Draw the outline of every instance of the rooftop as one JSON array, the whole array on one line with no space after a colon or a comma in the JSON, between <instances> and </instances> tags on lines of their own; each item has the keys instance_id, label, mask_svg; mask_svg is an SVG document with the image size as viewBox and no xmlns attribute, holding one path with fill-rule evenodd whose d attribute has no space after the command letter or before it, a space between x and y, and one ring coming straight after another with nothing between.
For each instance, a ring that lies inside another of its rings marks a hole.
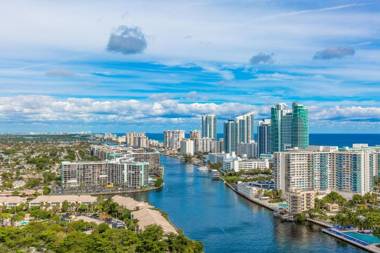
<instances>
[{"instance_id":1,"label":"rooftop","mask_svg":"<svg viewBox=\"0 0 380 253\"><path fill-rule=\"evenodd\" d=\"M43 196L39 196L35 199L29 202L32 203L42 203L47 202L54 203L58 202L61 203L65 201L72 202L89 202L93 203L97 201L97 198L90 195L41 195Z\"/></svg>"},{"instance_id":2,"label":"rooftop","mask_svg":"<svg viewBox=\"0 0 380 253\"><path fill-rule=\"evenodd\" d=\"M161 226L165 234L172 233L178 234L177 233L177 232L173 225L168 222L159 211L151 209L143 209L136 211L132 212L132 214L133 218L138 220L138 225L140 229L144 230L147 226L152 225L157 225Z\"/></svg>"},{"instance_id":3,"label":"rooftop","mask_svg":"<svg viewBox=\"0 0 380 253\"><path fill-rule=\"evenodd\" d=\"M142 202L134 200L133 198L121 196L120 195L116 195L112 197L112 201L129 210L145 209L149 208L153 208L151 205L146 202Z\"/></svg>"}]
</instances>

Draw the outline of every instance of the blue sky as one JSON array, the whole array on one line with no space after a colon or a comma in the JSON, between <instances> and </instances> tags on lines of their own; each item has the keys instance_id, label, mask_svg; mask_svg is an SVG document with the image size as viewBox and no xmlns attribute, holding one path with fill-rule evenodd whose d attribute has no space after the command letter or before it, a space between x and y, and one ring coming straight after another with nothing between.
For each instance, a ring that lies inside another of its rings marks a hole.
<instances>
[{"instance_id":1,"label":"blue sky","mask_svg":"<svg viewBox=\"0 0 380 253\"><path fill-rule=\"evenodd\" d=\"M0 48L2 55L0 59L0 132L33 132L64 131L123 132L133 130L157 132L170 128L194 129L200 127L199 116L204 113L216 113L220 123L225 119L250 111L255 111L258 119L268 117L270 106L276 103L297 101L309 106L311 132L380 133L380 1L289 1L260 0L146 1L91 0L41 1L15 0L0 2Z\"/></svg>"}]
</instances>

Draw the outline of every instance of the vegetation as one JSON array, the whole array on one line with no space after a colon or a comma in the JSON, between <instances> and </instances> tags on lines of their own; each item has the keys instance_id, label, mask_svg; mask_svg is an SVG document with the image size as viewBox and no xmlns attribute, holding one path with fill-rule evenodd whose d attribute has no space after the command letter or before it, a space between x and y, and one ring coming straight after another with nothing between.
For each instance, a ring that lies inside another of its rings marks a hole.
<instances>
[{"instance_id":1,"label":"vegetation","mask_svg":"<svg viewBox=\"0 0 380 253\"><path fill-rule=\"evenodd\" d=\"M264 192L264 196L269 197L270 199L269 203L274 203L281 202L282 200L281 195L282 197L282 191L280 190L267 190Z\"/></svg>"},{"instance_id":2,"label":"vegetation","mask_svg":"<svg viewBox=\"0 0 380 253\"><path fill-rule=\"evenodd\" d=\"M303 224L305 223L307 218L305 213L299 213L294 216L295 222L299 224Z\"/></svg>"},{"instance_id":3,"label":"vegetation","mask_svg":"<svg viewBox=\"0 0 380 253\"><path fill-rule=\"evenodd\" d=\"M214 168L214 170L218 170L219 171L221 169L222 165L221 163L210 163L209 161L208 166L209 168L213 170Z\"/></svg>"},{"instance_id":4,"label":"vegetation","mask_svg":"<svg viewBox=\"0 0 380 253\"><path fill-rule=\"evenodd\" d=\"M16 252L41 252L74 253L102 252L107 253L120 252L190 252L202 252L202 248L201 244L186 239L183 234L175 235L163 236L162 228L155 226L150 226L142 233L138 234L132 231L124 229L113 229L104 224L96 225L94 223L78 222L66 223L68 222L55 222L50 220L45 222L33 222L23 227L0 227L0 251L5 253ZM92 231L89 233L84 233L87 231Z\"/></svg>"},{"instance_id":5,"label":"vegetation","mask_svg":"<svg viewBox=\"0 0 380 253\"><path fill-rule=\"evenodd\" d=\"M271 180L271 170L269 169L254 169L252 170L242 170L238 172L232 172L224 173L223 176L224 180L229 183L234 184L238 182L239 181L243 182L260 181L264 181Z\"/></svg>"},{"instance_id":6,"label":"vegetation","mask_svg":"<svg viewBox=\"0 0 380 253\"><path fill-rule=\"evenodd\" d=\"M155 182L155 187L161 187L163 183L163 179L160 177L158 177Z\"/></svg>"},{"instance_id":7,"label":"vegetation","mask_svg":"<svg viewBox=\"0 0 380 253\"><path fill-rule=\"evenodd\" d=\"M90 154L90 136L84 135L26 135L22 136L14 135L0 135L0 172L2 183L0 186L0 190L7 191L17 189L18 193L26 189L32 189L41 191L45 189L45 195L48 191L46 187L50 189L55 189L55 186L61 184L57 178L59 174L59 168L62 161L67 160L73 161L84 160L99 160Z\"/></svg>"},{"instance_id":8,"label":"vegetation","mask_svg":"<svg viewBox=\"0 0 380 253\"><path fill-rule=\"evenodd\" d=\"M373 193L368 193L363 196L359 195L355 195L349 201L339 194L335 192L332 192L320 200L316 200L315 208L309 211L310 217L317 218L343 226L353 226L361 230L370 229L374 231L374 234L379 234L380 218L380 210L378 207L377 195ZM339 207L339 211L333 214L328 215L327 205L336 203Z\"/></svg>"},{"instance_id":9,"label":"vegetation","mask_svg":"<svg viewBox=\"0 0 380 253\"><path fill-rule=\"evenodd\" d=\"M38 208L29 208L25 206L4 210L0 214L0 220L11 219L13 223L18 220L22 220L28 212L33 219L28 225L14 227L16 226L0 227L0 252L4 253L17 252L42 252L73 253L102 252L106 253L117 252L174 252L184 252L193 253L203 252L203 246L198 242L187 239L180 231L178 235L172 234L164 235L161 227L155 225L149 226L141 233L136 233L136 222L131 217L130 211L120 206L111 200L100 199L95 205L83 206L71 205L67 202L63 203L61 208L54 207L50 210ZM109 218L114 218L122 221L126 224L126 228L110 228L108 224L103 223L99 225L82 221L69 221L64 218L63 214L85 213L84 214L91 212L100 219L106 220Z\"/></svg>"}]
</instances>

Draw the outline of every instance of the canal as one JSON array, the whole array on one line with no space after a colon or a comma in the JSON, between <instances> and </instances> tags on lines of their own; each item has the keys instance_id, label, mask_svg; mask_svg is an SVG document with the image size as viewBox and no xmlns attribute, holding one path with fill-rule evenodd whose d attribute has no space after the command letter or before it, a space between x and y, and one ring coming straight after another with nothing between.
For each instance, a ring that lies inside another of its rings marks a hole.
<instances>
[{"instance_id":1,"label":"canal","mask_svg":"<svg viewBox=\"0 0 380 253\"><path fill-rule=\"evenodd\" d=\"M137 199L148 201L168 214L171 221L189 237L201 241L207 253L240 252L295 252L299 253L306 252L324 253L331 252L342 252L347 253L363 251L320 232L320 226L306 226L289 223L282 223L273 217L271 212L248 201L239 196L225 186L223 182L211 180L210 175L206 172L199 171L195 166L185 164L174 158L162 156L161 161L165 169L165 186L162 190L134 195Z\"/></svg>"}]
</instances>

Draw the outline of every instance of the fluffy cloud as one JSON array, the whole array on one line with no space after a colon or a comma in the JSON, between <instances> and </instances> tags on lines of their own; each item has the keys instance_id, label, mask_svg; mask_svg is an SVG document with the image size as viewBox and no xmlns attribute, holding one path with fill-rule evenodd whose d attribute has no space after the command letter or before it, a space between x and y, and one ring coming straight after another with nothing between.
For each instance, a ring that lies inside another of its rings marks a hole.
<instances>
[{"instance_id":1,"label":"fluffy cloud","mask_svg":"<svg viewBox=\"0 0 380 253\"><path fill-rule=\"evenodd\" d=\"M164 99L157 101L117 100L98 100L86 98L72 98L60 99L48 96L19 96L15 97L0 97L0 121L39 122L65 122L69 121L74 122L153 122L163 118L179 120L189 118L196 118L205 113L214 113L218 115L226 117L244 112L255 110L260 111L260 109L252 105L233 103L224 103L220 104L212 103L182 103L176 100L168 99Z\"/></svg>"},{"instance_id":2,"label":"fluffy cloud","mask_svg":"<svg viewBox=\"0 0 380 253\"><path fill-rule=\"evenodd\" d=\"M327 48L323 50L319 51L317 51L313 57L314 60L321 60L338 59L343 58L347 56L352 56L355 54L355 50L353 48L347 47L338 47L334 48Z\"/></svg>"},{"instance_id":3,"label":"fluffy cloud","mask_svg":"<svg viewBox=\"0 0 380 253\"><path fill-rule=\"evenodd\" d=\"M119 26L117 30L111 34L108 42L107 49L109 51L117 52L125 54L134 54L141 53L145 50L147 46L147 42L144 35L140 29L141 28L135 27Z\"/></svg>"},{"instance_id":4,"label":"fluffy cloud","mask_svg":"<svg viewBox=\"0 0 380 253\"><path fill-rule=\"evenodd\" d=\"M380 122L380 107L376 107L352 106L335 106L337 107L319 108L315 108L312 113L315 120L341 121L342 122Z\"/></svg>"},{"instance_id":5,"label":"fluffy cloud","mask_svg":"<svg viewBox=\"0 0 380 253\"><path fill-rule=\"evenodd\" d=\"M250 64L254 65L263 64L270 64L274 63L273 54L274 53L269 54L261 52L261 53L255 55L251 57L250 62Z\"/></svg>"}]
</instances>

